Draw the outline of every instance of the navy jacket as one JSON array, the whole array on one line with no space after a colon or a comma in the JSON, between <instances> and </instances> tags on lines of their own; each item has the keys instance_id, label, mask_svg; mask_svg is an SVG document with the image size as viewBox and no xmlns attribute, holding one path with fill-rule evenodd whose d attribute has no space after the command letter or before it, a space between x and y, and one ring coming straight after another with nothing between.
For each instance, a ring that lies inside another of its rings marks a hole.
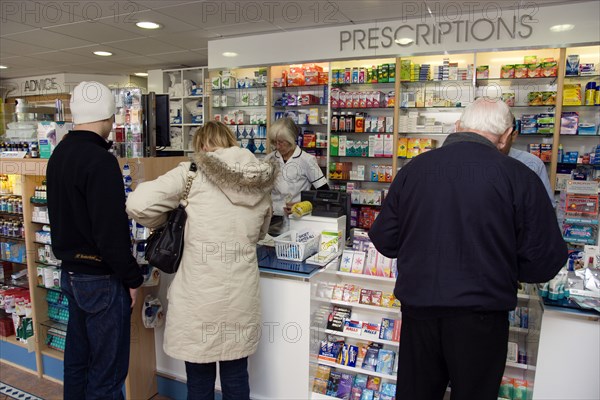
<instances>
[{"instance_id":1,"label":"navy jacket","mask_svg":"<svg viewBox=\"0 0 600 400\"><path fill-rule=\"evenodd\" d=\"M500 153L492 143L480 135L468 132L450 135L442 147L418 156L400 170L391 186L381 212L368 234L379 252L390 258L398 258L398 274L394 294L402 302L402 311L414 316L443 312L450 310L497 311L511 310L516 307L517 282L544 282L553 278L566 261L567 251L551 203L539 177L522 163Z\"/></svg>"},{"instance_id":2,"label":"navy jacket","mask_svg":"<svg viewBox=\"0 0 600 400\"><path fill-rule=\"evenodd\" d=\"M132 254L128 220L125 210L125 195L122 175L116 158L106 150L111 146L96 133L88 131L71 131L57 146L48 162L47 173L47 186L48 206L51 228L52 249L57 258L62 259L62 268L66 271L97 275L113 274L119 277L128 288L135 288L141 285L143 281L141 271Z\"/></svg>"}]
</instances>

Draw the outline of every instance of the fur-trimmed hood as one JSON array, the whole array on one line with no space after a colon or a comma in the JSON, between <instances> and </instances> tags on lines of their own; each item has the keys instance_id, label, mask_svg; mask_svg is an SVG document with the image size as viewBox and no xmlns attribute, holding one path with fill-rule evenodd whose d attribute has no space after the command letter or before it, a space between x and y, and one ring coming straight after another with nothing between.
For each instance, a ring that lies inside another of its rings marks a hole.
<instances>
[{"instance_id":1,"label":"fur-trimmed hood","mask_svg":"<svg viewBox=\"0 0 600 400\"><path fill-rule=\"evenodd\" d=\"M249 150L236 147L217 149L213 152L200 152L195 155L195 161L199 169L211 183L219 187L232 203L236 205L253 206L259 203L263 198L271 193L277 173L277 164L270 162L264 162L257 159Z\"/></svg>"}]
</instances>

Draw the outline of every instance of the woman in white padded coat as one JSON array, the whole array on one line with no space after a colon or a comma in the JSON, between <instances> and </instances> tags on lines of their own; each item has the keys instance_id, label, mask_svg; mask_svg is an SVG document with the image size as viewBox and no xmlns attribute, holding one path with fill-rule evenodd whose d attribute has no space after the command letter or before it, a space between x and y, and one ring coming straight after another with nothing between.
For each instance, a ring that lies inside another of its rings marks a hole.
<instances>
[{"instance_id":1,"label":"woman in white padded coat","mask_svg":"<svg viewBox=\"0 0 600 400\"><path fill-rule=\"evenodd\" d=\"M238 400L249 399L247 357L255 352L258 346L261 318L260 308L259 277L256 255L256 244L267 232L272 212L270 195L276 174L276 165L260 161L248 150L239 148L232 132L222 123L211 121L198 130L194 138L195 153L194 157L198 170L191 187L186 210L188 217L185 229L184 248L181 264L168 291L168 306L164 342L164 350L167 355L186 362L188 399L213 399L217 361L224 399ZM165 224L167 212L177 206L186 183L191 162L185 162L153 181L141 183L127 200L127 213L138 222L151 228Z\"/></svg>"}]
</instances>

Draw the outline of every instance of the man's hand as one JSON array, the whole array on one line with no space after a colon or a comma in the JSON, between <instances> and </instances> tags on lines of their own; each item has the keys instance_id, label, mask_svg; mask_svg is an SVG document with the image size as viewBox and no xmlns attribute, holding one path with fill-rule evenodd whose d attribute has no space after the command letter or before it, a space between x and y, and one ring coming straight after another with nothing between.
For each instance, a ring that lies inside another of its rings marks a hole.
<instances>
[{"instance_id":1,"label":"man's hand","mask_svg":"<svg viewBox=\"0 0 600 400\"><path fill-rule=\"evenodd\" d=\"M285 215L288 216L292 213L292 207L297 203L289 202L284 206L283 210Z\"/></svg>"},{"instance_id":2,"label":"man's hand","mask_svg":"<svg viewBox=\"0 0 600 400\"><path fill-rule=\"evenodd\" d=\"M131 300L131 308L133 308L136 302L138 290L138 288L132 289L130 287L129 291L132 302Z\"/></svg>"}]
</instances>

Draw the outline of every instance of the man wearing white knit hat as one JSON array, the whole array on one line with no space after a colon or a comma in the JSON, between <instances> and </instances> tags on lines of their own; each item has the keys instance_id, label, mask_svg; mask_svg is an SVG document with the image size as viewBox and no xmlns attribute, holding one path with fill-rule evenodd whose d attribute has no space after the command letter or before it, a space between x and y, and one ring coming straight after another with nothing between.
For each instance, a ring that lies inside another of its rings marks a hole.
<instances>
[{"instance_id":1,"label":"man wearing white knit hat","mask_svg":"<svg viewBox=\"0 0 600 400\"><path fill-rule=\"evenodd\" d=\"M48 204L53 252L62 262L61 287L69 302L69 317L64 362L64 399L123 399L122 389L128 370L129 361L131 308L135 302L137 289L143 282L141 271L130 251L129 227L125 207L125 196L121 172L116 158L108 152L110 144L107 140L114 122L115 103L114 96L106 86L97 82L82 82L75 87L71 97L70 106L75 128L58 144L49 161L47 171Z\"/></svg>"}]
</instances>

